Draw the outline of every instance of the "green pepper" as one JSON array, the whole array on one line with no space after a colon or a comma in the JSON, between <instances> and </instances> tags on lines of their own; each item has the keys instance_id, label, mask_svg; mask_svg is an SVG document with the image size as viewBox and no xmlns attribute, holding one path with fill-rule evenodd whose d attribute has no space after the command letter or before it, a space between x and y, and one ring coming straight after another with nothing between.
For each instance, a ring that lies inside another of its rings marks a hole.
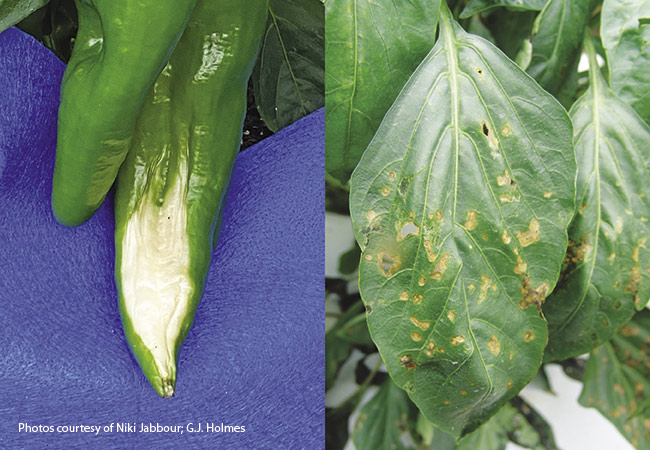
<instances>
[{"instance_id":1,"label":"green pepper","mask_svg":"<svg viewBox=\"0 0 650 450\"><path fill-rule=\"evenodd\" d=\"M164 66L179 39L196 4L196 0L142 0L137 2L125 0L76 0L79 28L72 56L65 73L62 84L52 202L53 212L60 223L70 226L78 225L86 221L101 204L114 181L118 170L128 152L137 117L146 94Z\"/></svg>"},{"instance_id":2,"label":"green pepper","mask_svg":"<svg viewBox=\"0 0 650 450\"><path fill-rule=\"evenodd\" d=\"M137 87L130 85L139 66L129 59L124 65L125 77L116 57L107 68L100 67L106 63L89 43L97 34L97 22L88 20L97 12L80 11L79 35L84 39L75 48L64 86L60 118L71 116L69 108L84 116L84 108L90 104L91 116L79 119L85 126L62 121L59 131L64 140L57 149L57 169L53 197L54 212L62 223L75 224L86 219L102 201L118 167L115 196L116 279L121 317L127 341L150 384L163 398L174 395L179 350L192 323L196 308L202 295L212 252L217 241L222 207L233 164L240 145L246 105L247 84L257 56L266 21L268 0L199 0L195 2L156 2L164 13L138 10L136 20L141 22L141 32L161 26L147 17L147 12L165 16L166 40L152 38L151 44L158 49L154 58L147 52L133 51L147 61ZM97 100L67 99L89 95L93 86L105 83ZM168 61L159 47L174 48L176 33L180 37ZM74 160L73 132L78 133L78 161ZM95 4L120 4L132 2L95 0ZM92 82L88 81L93 70L103 74ZM125 48L142 43L138 36L137 43L124 41ZM108 50L111 44L107 31L104 46ZM157 70L160 74L148 82L149 76ZM173 27L168 15L177 15ZM87 83L77 90L76 80ZM86 177L74 179L75 170ZM117 19L110 14L101 21ZM79 2L81 7L91 7L85 2ZM185 27L181 37L178 26Z\"/></svg>"}]
</instances>

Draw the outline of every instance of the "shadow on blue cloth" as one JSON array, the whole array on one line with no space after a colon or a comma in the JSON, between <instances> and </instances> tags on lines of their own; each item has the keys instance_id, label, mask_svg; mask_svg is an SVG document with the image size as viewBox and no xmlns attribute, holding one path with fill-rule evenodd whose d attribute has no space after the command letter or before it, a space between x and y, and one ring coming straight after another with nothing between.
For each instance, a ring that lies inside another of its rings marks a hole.
<instances>
[{"instance_id":1,"label":"shadow on blue cloth","mask_svg":"<svg viewBox=\"0 0 650 450\"><path fill-rule=\"evenodd\" d=\"M238 449L322 448L324 444L324 282L324 203L324 115L321 109L238 155L227 202L219 245L215 251L205 294L181 353L176 398L162 399L151 389L130 353L121 328L113 276L114 258L112 198L108 199L88 223L72 230L56 224L50 209L59 87L64 65L39 43L16 29L0 34L0 389L0 448L205 448ZM35 425L108 425L119 422L173 425L208 423L245 426L245 433L202 433L177 435L161 433L18 433L19 422Z\"/></svg>"}]
</instances>

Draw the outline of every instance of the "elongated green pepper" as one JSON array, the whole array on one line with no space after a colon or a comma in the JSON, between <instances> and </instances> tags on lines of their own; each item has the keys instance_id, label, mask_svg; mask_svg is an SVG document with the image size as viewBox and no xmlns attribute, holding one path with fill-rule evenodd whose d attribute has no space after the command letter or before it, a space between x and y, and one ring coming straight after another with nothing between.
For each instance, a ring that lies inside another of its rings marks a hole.
<instances>
[{"instance_id":1,"label":"elongated green pepper","mask_svg":"<svg viewBox=\"0 0 650 450\"><path fill-rule=\"evenodd\" d=\"M149 92L139 115L128 155L118 174L115 202L116 275L123 326L132 350L150 383L161 396L168 397L174 394L178 351L191 325L202 293L220 218L220 212L234 160L239 148L246 105L247 83L254 65L266 20L267 0L199 0L183 34L169 61Z\"/></svg>"},{"instance_id":2,"label":"elongated green pepper","mask_svg":"<svg viewBox=\"0 0 650 450\"><path fill-rule=\"evenodd\" d=\"M136 120L146 94L168 60L196 4L196 0L76 0L79 28L72 56L63 78L52 201L53 211L58 221L69 226L78 225L86 221L101 204L114 181L118 170L129 150Z\"/></svg>"},{"instance_id":3,"label":"elongated green pepper","mask_svg":"<svg viewBox=\"0 0 650 450\"><path fill-rule=\"evenodd\" d=\"M52 195L54 215L64 225L77 225L88 219L101 203L116 178L115 209L116 278L122 322L130 348L152 386L163 398L174 395L178 352L191 325L204 286L213 248L217 240L222 204L241 139L248 82L259 48L266 20L268 0L139 0L77 0L80 26L73 54L63 80L56 164Z\"/></svg>"}]
</instances>

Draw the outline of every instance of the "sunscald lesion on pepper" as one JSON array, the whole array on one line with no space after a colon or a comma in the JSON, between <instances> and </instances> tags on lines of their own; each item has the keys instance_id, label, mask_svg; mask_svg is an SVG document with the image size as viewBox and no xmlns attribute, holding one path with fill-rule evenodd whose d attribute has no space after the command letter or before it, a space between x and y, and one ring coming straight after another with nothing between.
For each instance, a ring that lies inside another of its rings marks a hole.
<instances>
[{"instance_id":1,"label":"sunscald lesion on pepper","mask_svg":"<svg viewBox=\"0 0 650 450\"><path fill-rule=\"evenodd\" d=\"M246 106L246 87L258 53L267 13L268 0L135 1L76 1L79 12L79 31L73 55L63 80L52 209L60 223L77 226L93 214L115 181L115 214L116 276L120 311L127 340L147 379L162 397L174 395L178 351L192 323L196 307L202 295L233 163L239 147Z\"/></svg>"}]
</instances>

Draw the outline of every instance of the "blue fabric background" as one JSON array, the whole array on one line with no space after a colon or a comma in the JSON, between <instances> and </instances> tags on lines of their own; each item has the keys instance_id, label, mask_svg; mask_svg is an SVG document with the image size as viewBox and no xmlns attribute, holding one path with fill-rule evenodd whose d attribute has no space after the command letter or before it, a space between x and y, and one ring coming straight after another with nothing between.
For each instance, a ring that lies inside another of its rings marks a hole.
<instances>
[{"instance_id":1,"label":"blue fabric background","mask_svg":"<svg viewBox=\"0 0 650 450\"><path fill-rule=\"evenodd\" d=\"M0 37L0 448L207 448L236 449L322 448L324 444L324 283L324 217L324 115L321 109L239 155L226 205L220 242L214 254L205 294L181 353L176 397L162 400L149 386L127 347L119 318L113 274L114 261L112 201L109 197L94 217L80 228L68 229L56 223L50 209L51 180L53 171L59 84L65 66L43 46L18 30L8 29ZM113 422L148 422L170 425L204 422L245 426L246 433L219 434L91 434L18 433L19 421L34 425L108 425Z\"/></svg>"}]
</instances>

